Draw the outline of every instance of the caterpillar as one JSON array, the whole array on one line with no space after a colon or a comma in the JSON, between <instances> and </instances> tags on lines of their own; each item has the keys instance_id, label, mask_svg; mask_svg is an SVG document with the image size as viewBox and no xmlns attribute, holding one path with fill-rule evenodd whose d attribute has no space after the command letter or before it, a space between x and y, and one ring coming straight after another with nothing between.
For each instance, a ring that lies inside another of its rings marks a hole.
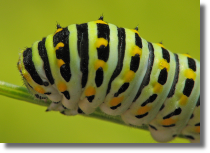
<instances>
[{"instance_id":1,"label":"caterpillar","mask_svg":"<svg viewBox=\"0 0 210 153\"><path fill-rule=\"evenodd\" d=\"M162 43L151 43L139 36L138 27L133 29L121 28L109 23L105 22L102 15L98 20L80 24L73 24L66 27L61 27L58 23L56 32L34 43L31 48L27 48L21 51L17 65L26 86L31 93L38 99L50 99L52 102L46 111L60 111L63 115L91 114L99 107L103 113L114 116L119 115L126 124L137 126L148 125L150 131L153 138L157 141L162 142L166 142L174 139L177 135L182 134L192 142L196 143L200 143L200 62L193 58L187 54L174 54L164 47Z\"/></svg>"}]
</instances>

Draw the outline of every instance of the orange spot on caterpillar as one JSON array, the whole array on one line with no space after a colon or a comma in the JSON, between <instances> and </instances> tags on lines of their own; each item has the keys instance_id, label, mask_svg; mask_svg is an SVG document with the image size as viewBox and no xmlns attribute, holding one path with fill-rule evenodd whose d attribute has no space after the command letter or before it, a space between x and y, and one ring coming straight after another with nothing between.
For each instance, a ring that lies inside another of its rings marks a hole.
<instances>
[{"instance_id":1,"label":"orange spot on caterpillar","mask_svg":"<svg viewBox=\"0 0 210 153\"><path fill-rule=\"evenodd\" d=\"M107 23L102 20L96 20L95 23L105 24L109 24Z\"/></svg>"},{"instance_id":2,"label":"orange spot on caterpillar","mask_svg":"<svg viewBox=\"0 0 210 153\"><path fill-rule=\"evenodd\" d=\"M124 96L120 97L115 97L111 99L110 104L112 106L116 106L120 103L121 103L124 98Z\"/></svg>"},{"instance_id":3,"label":"orange spot on caterpillar","mask_svg":"<svg viewBox=\"0 0 210 153\"><path fill-rule=\"evenodd\" d=\"M177 119L169 118L168 119L164 119L161 123L162 125L169 126L167 125L175 124L177 121Z\"/></svg>"},{"instance_id":4,"label":"orange spot on caterpillar","mask_svg":"<svg viewBox=\"0 0 210 153\"><path fill-rule=\"evenodd\" d=\"M161 59L159 63L160 70L161 69L167 68L165 69L167 69L167 73L168 72L170 68L170 64L165 60L167 59Z\"/></svg>"},{"instance_id":5,"label":"orange spot on caterpillar","mask_svg":"<svg viewBox=\"0 0 210 153\"><path fill-rule=\"evenodd\" d=\"M179 104L183 106L184 105L186 105L188 98L186 95L182 95L180 99Z\"/></svg>"},{"instance_id":6,"label":"orange spot on caterpillar","mask_svg":"<svg viewBox=\"0 0 210 153\"><path fill-rule=\"evenodd\" d=\"M61 47L64 47L64 43L60 42L56 45L55 50L57 50Z\"/></svg>"},{"instance_id":7,"label":"orange spot on caterpillar","mask_svg":"<svg viewBox=\"0 0 210 153\"><path fill-rule=\"evenodd\" d=\"M62 92L66 91L67 89L67 87L65 83L63 82L59 82L57 86L59 91Z\"/></svg>"},{"instance_id":8,"label":"orange spot on caterpillar","mask_svg":"<svg viewBox=\"0 0 210 153\"><path fill-rule=\"evenodd\" d=\"M45 92L45 91L41 86L37 86L33 89L39 93L44 94Z\"/></svg>"},{"instance_id":9,"label":"orange spot on caterpillar","mask_svg":"<svg viewBox=\"0 0 210 153\"><path fill-rule=\"evenodd\" d=\"M57 63L59 67L60 67L66 63L61 59L58 59Z\"/></svg>"},{"instance_id":10,"label":"orange spot on caterpillar","mask_svg":"<svg viewBox=\"0 0 210 153\"><path fill-rule=\"evenodd\" d=\"M151 110L152 107L148 106L143 106L145 107L140 107L137 112L137 115L141 115L146 113Z\"/></svg>"},{"instance_id":11,"label":"orange spot on caterpillar","mask_svg":"<svg viewBox=\"0 0 210 153\"><path fill-rule=\"evenodd\" d=\"M158 93L162 91L163 88L162 85L157 82L154 86L153 91L155 92L153 93Z\"/></svg>"},{"instance_id":12,"label":"orange spot on caterpillar","mask_svg":"<svg viewBox=\"0 0 210 153\"><path fill-rule=\"evenodd\" d=\"M189 79L193 79L194 81L196 77L196 73L191 69L186 69L185 72L185 76Z\"/></svg>"},{"instance_id":13,"label":"orange spot on caterpillar","mask_svg":"<svg viewBox=\"0 0 210 153\"><path fill-rule=\"evenodd\" d=\"M96 91L94 87L91 86L89 87L85 90L85 94L86 96L90 96L95 95Z\"/></svg>"},{"instance_id":14,"label":"orange spot on caterpillar","mask_svg":"<svg viewBox=\"0 0 210 153\"><path fill-rule=\"evenodd\" d=\"M102 38L98 38L95 44L96 46L96 48L100 48L101 45L102 47L102 45L106 47L108 45L108 41L106 39Z\"/></svg>"},{"instance_id":15,"label":"orange spot on caterpillar","mask_svg":"<svg viewBox=\"0 0 210 153\"><path fill-rule=\"evenodd\" d=\"M128 82L132 81L135 75L135 72L131 70L130 70L125 74L124 78L124 82Z\"/></svg>"},{"instance_id":16,"label":"orange spot on caterpillar","mask_svg":"<svg viewBox=\"0 0 210 153\"><path fill-rule=\"evenodd\" d=\"M141 57L142 53L142 49L137 46L134 46L131 52L131 56L136 56L134 55L139 54Z\"/></svg>"},{"instance_id":17,"label":"orange spot on caterpillar","mask_svg":"<svg viewBox=\"0 0 210 153\"><path fill-rule=\"evenodd\" d=\"M54 34L54 35L59 32L63 30L64 29L61 28L57 29L55 33Z\"/></svg>"}]
</instances>

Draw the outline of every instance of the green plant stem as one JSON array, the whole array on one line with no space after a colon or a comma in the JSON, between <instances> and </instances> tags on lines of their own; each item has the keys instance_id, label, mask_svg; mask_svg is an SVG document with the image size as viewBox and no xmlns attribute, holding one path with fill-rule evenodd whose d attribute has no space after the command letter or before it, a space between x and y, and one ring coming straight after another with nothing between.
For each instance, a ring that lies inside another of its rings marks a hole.
<instances>
[{"instance_id":1,"label":"green plant stem","mask_svg":"<svg viewBox=\"0 0 210 153\"><path fill-rule=\"evenodd\" d=\"M51 101L49 100L46 101L40 100L37 99L28 92L27 88L15 85L1 81L0 82L0 95L3 95L12 98L29 102L35 104L47 107L50 105ZM120 116L111 116L104 113L99 110L101 109L97 109L95 112L89 115L85 115L83 116L91 117L99 119L116 123L128 126L122 121L122 120ZM148 130L148 128L145 124L145 126L137 127L135 128L145 129L143 130ZM183 137L181 134L179 137Z\"/></svg>"}]
</instances>

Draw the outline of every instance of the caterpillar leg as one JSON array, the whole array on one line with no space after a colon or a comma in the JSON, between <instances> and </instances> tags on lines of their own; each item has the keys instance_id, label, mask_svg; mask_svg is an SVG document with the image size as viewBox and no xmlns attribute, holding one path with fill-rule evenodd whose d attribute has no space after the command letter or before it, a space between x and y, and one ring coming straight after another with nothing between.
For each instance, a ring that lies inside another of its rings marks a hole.
<instances>
[{"instance_id":1,"label":"caterpillar leg","mask_svg":"<svg viewBox=\"0 0 210 153\"><path fill-rule=\"evenodd\" d=\"M51 110L55 111L59 111L63 109L62 107L62 103L59 101L57 102L52 102L49 106L46 111L53 111Z\"/></svg>"},{"instance_id":2,"label":"caterpillar leg","mask_svg":"<svg viewBox=\"0 0 210 153\"><path fill-rule=\"evenodd\" d=\"M74 109L69 109L64 106L61 101L57 102L52 102L49 107L48 107L46 111L52 111L50 110L57 111L58 111L63 114L66 115L70 116L78 114L78 107Z\"/></svg>"},{"instance_id":3,"label":"caterpillar leg","mask_svg":"<svg viewBox=\"0 0 210 153\"><path fill-rule=\"evenodd\" d=\"M55 97L49 96L48 96L50 100L52 100L53 101L47 109L47 111L53 110L54 111L60 111L62 114L67 115L74 115L78 114L78 107L77 103L76 106L74 102L72 105L71 101L66 98L65 95L61 95L58 93L57 92L57 96L54 96L55 94L52 95ZM57 102L55 102L55 100L60 100Z\"/></svg>"},{"instance_id":4,"label":"caterpillar leg","mask_svg":"<svg viewBox=\"0 0 210 153\"><path fill-rule=\"evenodd\" d=\"M191 141L191 143L200 143L200 97L199 99L194 110L193 114L192 114L190 119L186 127L182 130L181 134L185 136L185 137Z\"/></svg>"},{"instance_id":5,"label":"caterpillar leg","mask_svg":"<svg viewBox=\"0 0 210 153\"><path fill-rule=\"evenodd\" d=\"M94 112L96 108L94 108L91 106L89 101L88 98L85 98L79 102L79 106L82 111L86 114L90 114Z\"/></svg>"}]
</instances>

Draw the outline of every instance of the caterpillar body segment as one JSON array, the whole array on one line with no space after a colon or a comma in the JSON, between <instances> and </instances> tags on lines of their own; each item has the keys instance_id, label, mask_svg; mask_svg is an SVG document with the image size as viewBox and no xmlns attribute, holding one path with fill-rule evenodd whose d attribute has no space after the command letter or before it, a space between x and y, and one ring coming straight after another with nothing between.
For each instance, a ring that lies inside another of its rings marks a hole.
<instances>
[{"instance_id":1,"label":"caterpillar body segment","mask_svg":"<svg viewBox=\"0 0 210 153\"><path fill-rule=\"evenodd\" d=\"M115 25L103 21L103 16L96 21L80 24L73 24L63 29L59 24L55 33L47 36L40 41L35 42L31 47L21 51L18 63L18 68L29 91L39 99L44 99L49 98L52 102L46 111L59 111L63 114L67 115L86 114L92 114L98 107L105 113L111 115L121 115L125 123L137 126L148 124L152 135L155 140L162 142L169 141L181 133L192 142L200 142L200 136L200 63L188 55L179 54L175 54L166 49L161 43L152 43L147 41L141 37L138 32L138 28L132 29L120 28Z\"/></svg>"},{"instance_id":2,"label":"caterpillar body segment","mask_svg":"<svg viewBox=\"0 0 210 153\"><path fill-rule=\"evenodd\" d=\"M154 58L153 62L153 66L151 72L147 78L151 77L150 78L150 80L147 85L142 88L140 92L135 98L132 105L131 106L123 115L122 113L122 119L127 123L137 125L147 124L156 116L164 101L161 99L166 99L167 95L169 94L169 90L167 90L171 88L174 78L175 72L175 58L174 54L169 52L165 52L165 49L156 44L152 44L155 51L153 57ZM153 113L149 113L149 111L151 112ZM163 58L165 57L166 59ZM169 64L170 61L170 66Z\"/></svg>"},{"instance_id":3,"label":"caterpillar body segment","mask_svg":"<svg viewBox=\"0 0 210 153\"><path fill-rule=\"evenodd\" d=\"M109 92L106 97L103 104L100 106L101 110L107 114L112 115L119 115L126 111L132 103L131 99L135 99L134 98L146 72L147 67L148 63L149 51L147 48L143 48L146 52L142 52L142 44L146 44L147 43L144 39L143 41L139 39L141 37L137 37L138 34L129 29L124 30L128 35L125 40L126 47L124 49L124 57L119 57L124 59L123 60L119 59L117 60L122 61L121 65L118 64L122 69L118 76L115 77L114 72L113 76L116 78L112 81L111 86ZM116 69L115 73L118 69L118 66ZM123 50L123 47L119 49Z\"/></svg>"},{"instance_id":4,"label":"caterpillar body segment","mask_svg":"<svg viewBox=\"0 0 210 153\"><path fill-rule=\"evenodd\" d=\"M159 112L155 118L149 123L150 125L150 130L153 137L160 141L169 141L175 136L182 131L182 130L188 123L187 123L191 116L192 116L194 109L196 109L196 104L198 100L200 93L200 70L198 69L194 69L194 71L190 68L189 59L189 58L183 55L178 54L176 59L179 59L179 74L177 77L175 86L176 90L172 91L168 96L164 103L163 107ZM196 68L200 66L198 61L193 64L194 65L192 66ZM151 127L155 127L157 129L162 129L160 130L156 130ZM197 130L198 134L199 133L201 132Z\"/></svg>"}]
</instances>

